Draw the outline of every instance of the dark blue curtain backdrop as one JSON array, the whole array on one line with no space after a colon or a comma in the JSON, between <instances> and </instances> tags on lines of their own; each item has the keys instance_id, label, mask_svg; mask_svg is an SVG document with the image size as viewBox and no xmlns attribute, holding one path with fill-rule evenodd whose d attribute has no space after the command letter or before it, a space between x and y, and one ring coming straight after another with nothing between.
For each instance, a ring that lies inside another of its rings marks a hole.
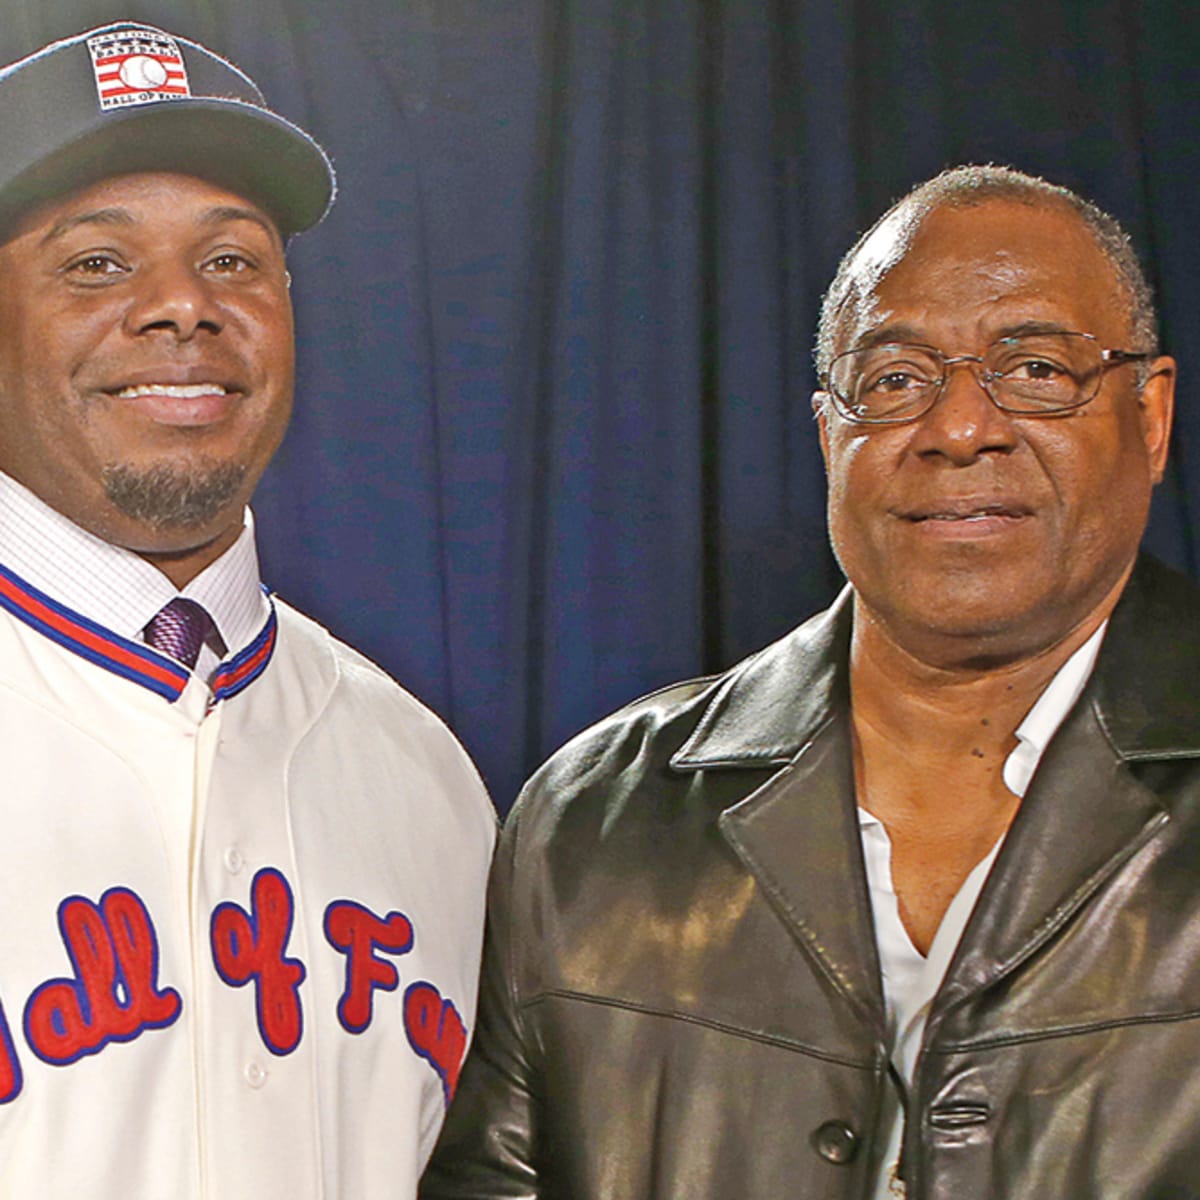
<instances>
[{"instance_id":1,"label":"dark blue curtain backdrop","mask_svg":"<svg viewBox=\"0 0 1200 1200\"><path fill-rule=\"evenodd\" d=\"M452 723L478 761L503 811L535 762L579 728L648 688L727 665L823 605L840 582L825 542L822 470L809 412L811 335L819 297L843 249L889 200L948 163L1006 161L1078 188L1118 214L1135 237L1162 297L1165 344L1181 361L1180 409L1171 477L1160 493L1148 542L1162 557L1195 574L1200 560L1200 411L1194 399L1200 367L1200 102L1198 5L1106 0L995 0L986 6L943 0L346 0L3 0L0 49L6 61L53 37L126 15L205 40L253 73L276 106L317 134L337 161L342 192L331 218L292 247L300 346L298 406L293 429L255 504L268 582L380 662Z\"/></svg>"}]
</instances>

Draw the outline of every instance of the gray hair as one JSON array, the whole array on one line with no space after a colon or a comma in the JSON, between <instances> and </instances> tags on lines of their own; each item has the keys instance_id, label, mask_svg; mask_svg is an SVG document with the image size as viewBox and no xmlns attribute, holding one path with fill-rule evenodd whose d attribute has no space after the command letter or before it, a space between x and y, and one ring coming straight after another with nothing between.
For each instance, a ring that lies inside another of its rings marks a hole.
<instances>
[{"instance_id":1,"label":"gray hair","mask_svg":"<svg viewBox=\"0 0 1200 1200\"><path fill-rule=\"evenodd\" d=\"M1153 294L1129 237L1114 217L1069 189L1009 167L990 165L964 165L946 170L918 186L891 206L843 257L822 303L815 346L815 361L819 379L825 380L848 309L854 310L896 260L887 263L866 281L857 269L860 253L873 234L886 223L900 221L911 236L930 213L941 207L970 207L995 199L1009 200L1037 207L1059 206L1076 214L1082 220L1125 291L1133 342L1127 349L1153 354L1158 353L1157 320Z\"/></svg>"}]
</instances>

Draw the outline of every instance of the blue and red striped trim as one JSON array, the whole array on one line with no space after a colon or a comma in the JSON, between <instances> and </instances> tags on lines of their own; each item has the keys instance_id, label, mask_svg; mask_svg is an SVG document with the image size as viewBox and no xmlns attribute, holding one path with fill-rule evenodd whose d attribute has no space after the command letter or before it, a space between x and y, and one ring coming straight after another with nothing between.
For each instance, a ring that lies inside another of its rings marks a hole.
<instances>
[{"instance_id":1,"label":"blue and red striped trim","mask_svg":"<svg viewBox=\"0 0 1200 1200\"><path fill-rule=\"evenodd\" d=\"M227 699L241 692L264 671L274 651L277 635L277 620L274 605L268 594L270 610L268 619L262 630L248 646L230 659L219 666L212 681L214 703Z\"/></svg>"},{"instance_id":2,"label":"blue and red striped trim","mask_svg":"<svg viewBox=\"0 0 1200 1200\"><path fill-rule=\"evenodd\" d=\"M49 597L0 565L0 606L45 636L100 667L148 688L172 702L176 700L185 688L191 673L187 669L142 644L122 637Z\"/></svg>"},{"instance_id":3,"label":"blue and red striped trim","mask_svg":"<svg viewBox=\"0 0 1200 1200\"><path fill-rule=\"evenodd\" d=\"M179 698L191 677L188 669L141 643L127 639L51 598L0 564L0 607L53 641L90 662L150 690L172 702ZM239 693L264 671L276 644L277 621L273 604L266 625L251 644L218 669L213 681L215 702Z\"/></svg>"}]
</instances>

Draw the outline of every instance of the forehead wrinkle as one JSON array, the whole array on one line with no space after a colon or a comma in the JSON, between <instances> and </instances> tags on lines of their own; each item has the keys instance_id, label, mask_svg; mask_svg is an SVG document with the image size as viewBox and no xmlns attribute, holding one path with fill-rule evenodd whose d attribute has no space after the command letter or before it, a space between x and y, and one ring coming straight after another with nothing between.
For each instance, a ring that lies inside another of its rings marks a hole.
<instances>
[{"instance_id":1,"label":"forehead wrinkle","mask_svg":"<svg viewBox=\"0 0 1200 1200\"><path fill-rule=\"evenodd\" d=\"M933 346L932 342L920 328L904 322L893 322L865 330L848 349L871 349L881 345L897 343ZM1007 339L1048 334L1079 333L1091 334L1092 330L1079 330L1070 328L1061 321L1024 318L1000 326L991 331L988 341L990 346ZM954 353L962 348L935 346L944 353Z\"/></svg>"}]
</instances>

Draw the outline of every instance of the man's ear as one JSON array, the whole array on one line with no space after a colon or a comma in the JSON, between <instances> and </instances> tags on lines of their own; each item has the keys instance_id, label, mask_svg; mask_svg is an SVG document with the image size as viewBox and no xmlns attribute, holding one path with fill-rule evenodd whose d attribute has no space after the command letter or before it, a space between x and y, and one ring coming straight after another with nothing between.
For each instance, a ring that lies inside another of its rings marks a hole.
<instances>
[{"instance_id":1,"label":"man's ear","mask_svg":"<svg viewBox=\"0 0 1200 1200\"><path fill-rule=\"evenodd\" d=\"M1161 355L1150 363L1148 379L1142 389L1139 399L1142 434L1151 467L1153 480L1156 484L1161 481L1165 470L1173 419L1176 364L1173 358Z\"/></svg>"}]
</instances>

